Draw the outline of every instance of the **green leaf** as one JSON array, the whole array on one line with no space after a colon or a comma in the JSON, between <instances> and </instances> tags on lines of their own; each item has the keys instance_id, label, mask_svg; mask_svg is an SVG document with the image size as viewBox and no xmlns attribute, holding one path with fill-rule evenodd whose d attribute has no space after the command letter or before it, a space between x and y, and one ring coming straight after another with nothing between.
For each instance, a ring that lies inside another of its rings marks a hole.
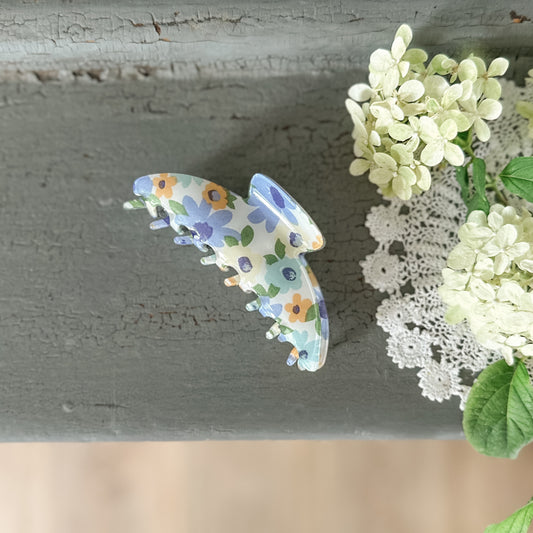
<instances>
[{"instance_id":1,"label":"green leaf","mask_svg":"<svg viewBox=\"0 0 533 533\"><path fill-rule=\"evenodd\" d=\"M251 226L250 227L249 225L244 227L241 233L241 240L242 246L246 247L250 244L254 237L254 232Z\"/></svg>"},{"instance_id":2,"label":"green leaf","mask_svg":"<svg viewBox=\"0 0 533 533\"><path fill-rule=\"evenodd\" d=\"M281 325L280 323L280 330L283 335L286 335L293 332L294 330L291 328L287 326Z\"/></svg>"},{"instance_id":3,"label":"green leaf","mask_svg":"<svg viewBox=\"0 0 533 533\"><path fill-rule=\"evenodd\" d=\"M123 204L124 209L130 210L137 209L142 209L146 208L146 206L144 200L140 199L134 199L129 201L128 201Z\"/></svg>"},{"instance_id":4,"label":"green leaf","mask_svg":"<svg viewBox=\"0 0 533 533\"><path fill-rule=\"evenodd\" d=\"M321 320L317 319L315 322L315 329L318 335L321 335L322 331L322 325Z\"/></svg>"},{"instance_id":5,"label":"green leaf","mask_svg":"<svg viewBox=\"0 0 533 533\"><path fill-rule=\"evenodd\" d=\"M470 193L469 186L469 178L466 166L459 166L455 168L456 174L456 178L461 188L461 197L466 206L468 201Z\"/></svg>"},{"instance_id":6,"label":"green leaf","mask_svg":"<svg viewBox=\"0 0 533 533\"><path fill-rule=\"evenodd\" d=\"M305 322L307 322L315 319L318 315L318 304L313 304L307 311L305 319Z\"/></svg>"},{"instance_id":7,"label":"green leaf","mask_svg":"<svg viewBox=\"0 0 533 533\"><path fill-rule=\"evenodd\" d=\"M515 458L521 449L533 439L533 390L525 364L521 360L510 367L504 360L500 360L486 368L478 377L471 390L466 405L463 418L463 428L467 439L478 452L491 456L509 458Z\"/></svg>"},{"instance_id":8,"label":"green leaf","mask_svg":"<svg viewBox=\"0 0 533 533\"><path fill-rule=\"evenodd\" d=\"M533 157L519 157L510 161L500 174L500 177L505 187L512 193L518 195L529 202L533 202Z\"/></svg>"},{"instance_id":9,"label":"green leaf","mask_svg":"<svg viewBox=\"0 0 533 533\"><path fill-rule=\"evenodd\" d=\"M502 522L490 525L485 529L485 533L527 533L533 520L533 502L531 499L530 502L518 510Z\"/></svg>"},{"instance_id":10,"label":"green leaf","mask_svg":"<svg viewBox=\"0 0 533 533\"><path fill-rule=\"evenodd\" d=\"M479 158L473 158L473 174L472 179L475 192L472 201L476 206L471 209L469 205L469 211L478 210L482 210L487 214L489 213L490 205L486 196L486 166L484 160Z\"/></svg>"},{"instance_id":11,"label":"green leaf","mask_svg":"<svg viewBox=\"0 0 533 533\"><path fill-rule=\"evenodd\" d=\"M461 188L461 197L468 209L468 214L476 210L480 210L488 214L490 209L490 204L486 196L486 170L484 160L479 158L473 158L472 163L472 193L470 189L468 172L466 166L455 167L456 173L456 178Z\"/></svg>"},{"instance_id":12,"label":"green leaf","mask_svg":"<svg viewBox=\"0 0 533 533\"><path fill-rule=\"evenodd\" d=\"M278 287L272 284L270 284L268 290L268 296L272 298L276 296L279 292L280 291L280 287Z\"/></svg>"},{"instance_id":13,"label":"green leaf","mask_svg":"<svg viewBox=\"0 0 533 533\"><path fill-rule=\"evenodd\" d=\"M227 204L229 208L234 209L235 209L234 202L236 199L237 198L228 191L227 194Z\"/></svg>"},{"instance_id":14,"label":"green leaf","mask_svg":"<svg viewBox=\"0 0 533 533\"><path fill-rule=\"evenodd\" d=\"M169 206L173 212L174 213L180 215L188 216L188 213L183 204L173 200L169 200Z\"/></svg>"},{"instance_id":15,"label":"green leaf","mask_svg":"<svg viewBox=\"0 0 533 533\"><path fill-rule=\"evenodd\" d=\"M280 241L279 237L276 241L275 246L275 252L280 259L281 259L285 256L285 252L286 246Z\"/></svg>"},{"instance_id":16,"label":"green leaf","mask_svg":"<svg viewBox=\"0 0 533 533\"><path fill-rule=\"evenodd\" d=\"M260 284L258 284L253 287L254 293L255 291L258 296L268 296L268 294L264 287Z\"/></svg>"},{"instance_id":17,"label":"green leaf","mask_svg":"<svg viewBox=\"0 0 533 533\"><path fill-rule=\"evenodd\" d=\"M268 254L264 256L265 260L268 265L271 265L278 261L278 258L273 254Z\"/></svg>"},{"instance_id":18,"label":"green leaf","mask_svg":"<svg viewBox=\"0 0 533 533\"><path fill-rule=\"evenodd\" d=\"M224 238L225 243L230 247L232 247L238 245L239 243L238 239L237 239L234 237L229 235L225 235Z\"/></svg>"}]
</instances>

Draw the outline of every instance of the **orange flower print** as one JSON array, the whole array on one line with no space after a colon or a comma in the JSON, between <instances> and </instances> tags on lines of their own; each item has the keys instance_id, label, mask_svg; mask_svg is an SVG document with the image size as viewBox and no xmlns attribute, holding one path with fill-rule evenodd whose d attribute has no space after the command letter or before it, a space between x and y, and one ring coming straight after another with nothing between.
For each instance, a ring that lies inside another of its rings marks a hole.
<instances>
[{"instance_id":1,"label":"orange flower print","mask_svg":"<svg viewBox=\"0 0 533 533\"><path fill-rule=\"evenodd\" d=\"M155 193L158 198L164 197L168 199L171 198L173 193L172 188L177 182L177 178L167 173L162 173L153 178L153 183L155 187Z\"/></svg>"},{"instance_id":2,"label":"orange flower print","mask_svg":"<svg viewBox=\"0 0 533 533\"><path fill-rule=\"evenodd\" d=\"M212 206L214 210L219 210L225 208L228 202L226 189L214 183L208 183L202 193L202 195L206 202Z\"/></svg>"},{"instance_id":3,"label":"orange flower print","mask_svg":"<svg viewBox=\"0 0 533 533\"><path fill-rule=\"evenodd\" d=\"M289 321L292 323L297 322L295 321L305 322L307 312L312 305L311 300L307 299L302 300L301 294L296 293L293 298L292 302L285 305L285 309L289 314Z\"/></svg>"},{"instance_id":4,"label":"orange flower print","mask_svg":"<svg viewBox=\"0 0 533 533\"><path fill-rule=\"evenodd\" d=\"M318 234L315 238L316 239L312 244L313 251L314 250L316 250L321 249L324 243L322 235Z\"/></svg>"}]
</instances>

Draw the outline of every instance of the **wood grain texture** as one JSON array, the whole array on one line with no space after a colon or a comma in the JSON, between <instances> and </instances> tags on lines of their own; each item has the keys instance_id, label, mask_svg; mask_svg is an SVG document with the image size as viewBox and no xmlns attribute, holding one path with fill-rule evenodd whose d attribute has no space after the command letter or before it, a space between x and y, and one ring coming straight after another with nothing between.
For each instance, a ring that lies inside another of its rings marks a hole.
<instances>
[{"instance_id":1,"label":"wood grain texture","mask_svg":"<svg viewBox=\"0 0 533 533\"><path fill-rule=\"evenodd\" d=\"M411 24L415 32L415 44L423 46L430 52L448 52L467 49L483 49L490 58L503 54L510 58L522 77L533 52L530 23L512 24L510 10L532 17L529 0L516 0L511 7L501 0L443 0L437 3L420 0L393 2L386 0L317 1L313 2L238 0L229 3L193 1L180 2L131 0L110 2L104 0L71 2L56 0L45 2L28 2L24 0L6 0L0 8L0 78L71 80L83 75L97 78L153 75L182 78L244 76L269 77L276 73L332 72L365 68L370 54L375 48L389 46L397 27L404 22Z\"/></svg>"},{"instance_id":2,"label":"wood grain texture","mask_svg":"<svg viewBox=\"0 0 533 533\"><path fill-rule=\"evenodd\" d=\"M533 488L530 475L533 448L526 448L516 461L486 458L476 453L464 442L397 442L289 442L30 444L0 445L0 529L7 532L26 533L115 533L122 530L131 533L249 533L270 533L274 531L338 532L451 533L482 533L488 524L502 520L528 501Z\"/></svg>"},{"instance_id":3,"label":"wood grain texture","mask_svg":"<svg viewBox=\"0 0 533 533\"><path fill-rule=\"evenodd\" d=\"M354 180L346 171L351 158L350 124L342 105L348 76L292 77L257 81L185 82L150 80L129 83L21 84L3 86L1 155L4 167L0 192L0 338L0 440L57 440L351 437L458 437L460 415L455 402L437 405L421 398L415 371L400 371L385 355L385 335L375 323L374 312L381 296L363 283L359 261L374 248L363 222L369 206L381 201L366 179ZM201 267L199 250L173 246L171 230L155 233L148 230L149 216L143 212L123 212L122 201L130 198L133 179L149 172L178 171L210 178L245 196L251 174L259 170L275 178L307 208L325 235L327 248L308 257L323 289L330 314L331 339L328 363L315 375L285 367L289 346L263 338L271 321L243 309L250 296L222 285L224 274L214 267Z\"/></svg>"},{"instance_id":4,"label":"wood grain texture","mask_svg":"<svg viewBox=\"0 0 533 533\"><path fill-rule=\"evenodd\" d=\"M375 247L363 225L366 212L381 200L365 179L354 180L347 173L352 154L351 125L343 104L348 86L363 79L370 50L388 43L400 21L414 22L419 46L457 51L459 35L464 46L489 46L489 52L513 51L515 76L532 54L527 25L511 24L504 2L446 2L437 6L419 0L409 3L365 2L311 4L235 2L231 8L190 2L176 8L165 2L78 3L9 1L0 10L0 78L9 81L0 85L0 161L0 339L0 440L128 440L305 438L460 437L458 403L434 404L420 397L415 370L398 370L385 355L385 337L373 318L381 296L363 283L359 261ZM328 363L315 376L285 367L288 346L263 339L271 321L243 311L249 296L222 286L223 275L215 268L200 267L198 250L173 247L171 233L150 233L146 214L122 212L122 202L130 198L132 181L142 174L169 171L189 173L215 181L245 196L251 176L258 170L276 179L313 215L329 245L308 259L321 284L331 318L331 341ZM513 6L515 10L528 7L523 1Z\"/></svg>"}]
</instances>

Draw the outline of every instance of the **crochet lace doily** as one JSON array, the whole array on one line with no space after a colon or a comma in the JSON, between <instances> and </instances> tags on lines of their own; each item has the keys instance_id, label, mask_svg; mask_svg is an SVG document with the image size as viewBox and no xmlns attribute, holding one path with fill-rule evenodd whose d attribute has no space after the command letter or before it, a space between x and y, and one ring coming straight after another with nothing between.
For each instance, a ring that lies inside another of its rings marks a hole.
<instances>
[{"instance_id":1,"label":"crochet lace doily","mask_svg":"<svg viewBox=\"0 0 533 533\"><path fill-rule=\"evenodd\" d=\"M454 168L448 165L445 169L432 171L432 186L428 191L406 202L396 199L372 208L366 218L366 225L379 246L361 262L364 278L371 286L388 295L377 309L377 324L388 333L387 353L400 368L421 368L417 374L423 396L440 402L458 395L463 409L474 376L501 356L479 346L465 322L455 326L448 325L444 319L445 307L436 291L442 283L441 273L448 255L458 242L457 231L465 219L466 212L454 174ZM502 80L502 116L490 124L492 138L476 147L476 155L485 159L488 174L497 175L513 157L533 154L533 140L528 137L528 121L515 112L515 103L520 100L533 101L533 86L519 88L512 82Z\"/></svg>"}]
</instances>

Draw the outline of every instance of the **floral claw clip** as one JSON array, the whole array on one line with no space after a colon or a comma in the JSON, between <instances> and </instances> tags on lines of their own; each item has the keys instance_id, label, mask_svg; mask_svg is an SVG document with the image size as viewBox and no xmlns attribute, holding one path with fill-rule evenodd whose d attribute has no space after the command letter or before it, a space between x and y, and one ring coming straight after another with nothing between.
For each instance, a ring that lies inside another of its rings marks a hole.
<instances>
[{"instance_id":1,"label":"floral claw clip","mask_svg":"<svg viewBox=\"0 0 533 533\"><path fill-rule=\"evenodd\" d=\"M246 309L250 311L257 310L264 316L272 318L275 322L265 335L269 339L276 337L282 342L289 342L294 346L287 360L288 366L297 363L301 370L315 371L322 367L326 359L328 343L328 320L324 299L316 278L304 257L304 253L318 250L324 246L324 240L317 226L296 201L273 180L261 174L255 174L250 182L249 197L245 199L210 181L188 175L164 173L140 177L134 182L133 193L140 198L124 203L124 209L146 208L154 219L149 226L154 230L171 226L178 234L173 241L179 245L193 244L204 252L213 251L200 259L203 265L215 264L223 271L232 268L238 273L224 280L227 287L239 285L243 291L256 293L257 299L247 304Z\"/></svg>"}]
</instances>

